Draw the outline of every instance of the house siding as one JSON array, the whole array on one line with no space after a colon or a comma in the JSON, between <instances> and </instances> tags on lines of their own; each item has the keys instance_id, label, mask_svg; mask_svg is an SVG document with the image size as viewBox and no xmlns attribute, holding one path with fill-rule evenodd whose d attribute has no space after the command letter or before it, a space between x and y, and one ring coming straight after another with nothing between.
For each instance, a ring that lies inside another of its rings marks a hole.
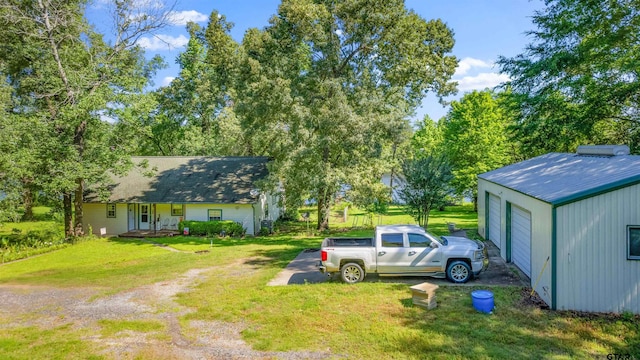
<instances>
[{"instance_id":1,"label":"house siding","mask_svg":"<svg viewBox=\"0 0 640 360\"><path fill-rule=\"evenodd\" d=\"M241 223L249 235L255 235L255 224L253 218L253 209L252 205L248 205L218 204L187 204L185 207L185 212L184 216L185 220L204 221L208 221L208 209L222 209L222 220L229 220Z\"/></svg>"},{"instance_id":2,"label":"house siding","mask_svg":"<svg viewBox=\"0 0 640 360\"><path fill-rule=\"evenodd\" d=\"M640 314L640 260L627 260L627 225L640 225L640 185L635 185L562 206L557 208L557 308L583 311L618 312L629 311Z\"/></svg>"},{"instance_id":3,"label":"house siding","mask_svg":"<svg viewBox=\"0 0 640 360\"><path fill-rule=\"evenodd\" d=\"M531 273L530 286L536 286L535 290L546 303L551 305L552 278L550 260L545 267L546 259L551 256L552 218L552 205L547 203L483 179L478 179L478 231L481 236L486 239L486 192L500 197L500 249L501 257L506 260L511 258L511 254L507 253L512 246L507 246L507 213L508 209L507 202L531 212ZM535 283L540 275L539 282Z\"/></svg>"},{"instance_id":4,"label":"house siding","mask_svg":"<svg viewBox=\"0 0 640 360\"><path fill-rule=\"evenodd\" d=\"M106 212L107 212L105 203L85 203L83 206L83 219L84 231L88 233L91 226L92 230L92 234L100 235L100 228L106 228L106 235L116 235L127 231L127 221L128 217L127 204L116 204L116 218L106 218Z\"/></svg>"}]
</instances>

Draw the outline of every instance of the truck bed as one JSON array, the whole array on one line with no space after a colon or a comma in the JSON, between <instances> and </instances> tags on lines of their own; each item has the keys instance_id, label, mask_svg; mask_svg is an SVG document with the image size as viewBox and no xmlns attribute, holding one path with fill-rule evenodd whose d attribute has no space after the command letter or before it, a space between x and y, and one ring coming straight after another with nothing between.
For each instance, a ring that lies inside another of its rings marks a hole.
<instances>
[{"instance_id":1,"label":"truck bed","mask_svg":"<svg viewBox=\"0 0 640 360\"><path fill-rule=\"evenodd\" d=\"M322 247L372 247L374 246L373 242L374 238L365 238L361 237L355 238L350 238L344 237L346 238L326 238L323 240Z\"/></svg>"}]
</instances>

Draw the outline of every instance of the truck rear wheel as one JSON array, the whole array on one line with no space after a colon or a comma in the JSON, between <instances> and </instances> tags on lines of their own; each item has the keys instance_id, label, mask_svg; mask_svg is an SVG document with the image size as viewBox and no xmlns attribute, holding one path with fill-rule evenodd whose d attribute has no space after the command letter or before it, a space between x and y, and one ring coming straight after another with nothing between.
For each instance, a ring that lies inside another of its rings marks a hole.
<instances>
[{"instance_id":1,"label":"truck rear wheel","mask_svg":"<svg viewBox=\"0 0 640 360\"><path fill-rule=\"evenodd\" d=\"M365 276L365 274L362 268L359 264L355 263L347 263L342 267L340 272L342 281L349 284L354 284L363 280Z\"/></svg>"},{"instance_id":2,"label":"truck rear wheel","mask_svg":"<svg viewBox=\"0 0 640 360\"><path fill-rule=\"evenodd\" d=\"M446 273L448 279L455 283L465 283L470 280L472 275L470 266L466 262L459 260L453 261L448 265Z\"/></svg>"}]
</instances>

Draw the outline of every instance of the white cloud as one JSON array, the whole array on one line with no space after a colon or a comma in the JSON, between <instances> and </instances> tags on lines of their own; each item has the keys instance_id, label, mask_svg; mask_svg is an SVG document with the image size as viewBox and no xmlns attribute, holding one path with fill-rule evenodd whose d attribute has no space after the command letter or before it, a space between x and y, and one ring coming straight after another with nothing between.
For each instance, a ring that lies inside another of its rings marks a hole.
<instances>
[{"instance_id":1,"label":"white cloud","mask_svg":"<svg viewBox=\"0 0 640 360\"><path fill-rule=\"evenodd\" d=\"M474 76L466 76L460 79L457 79L458 85L458 89L461 91L482 90L486 88L492 88L502 83L506 82L510 80L509 76L505 74L491 73L481 73Z\"/></svg>"},{"instance_id":2,"label":"white cloud","mask_svg":"<svg viewBox=\"0 0 640 360\"><path fill-rule=\"evenodd\" d=\"M131 8L138 9L156 9L156 10L165 8L166 4L162 1L158 0L136 0L131 4ZM98 9L111 8L115 8L114 0L96 0L91 3L93 7Z\"/></svg>"},{"instance_id":3,"label":"white cloud","mask_svg":"<svg viewBox=\"0 0 640 360\"><path fill-rule=\"evenodd\" d=\"M150 50L174 50L177 48L182 48L188 44L189 39L183 35L176 37L169 35L164 35L156 35L152 37L143 37L138 40L138 45L145 49Z\"/></svg>"},{"instance_id":4,"label":"white cloud","mask_svg":"<svg viewBox=\"0 0 640 360\"><path fill-rule=\"evenodd\" d=\"M460 76L465 74L473 68L492 68L494 63L487 62L482 60L469 57L466 57L460 61L456 69L454 76Z\"/></svg>"},{"instance_id":5,"label":"white cloud","mask_svg":"<svg viewBox=\"0 0 640 360\"><path fill-rule=\"evenodd\" d=\"M175 78L176 77L166 76L168 77L164 77L161 84L161 87L169 86L171 83Z\"/></svg>"},{"instance_id":6,"label":"white cloud","mask_svg":"<svg viewBox=\"0 0 640 360\"><path fill-rule=\"evenodd\" d=\"M171 24L177 26L183 26L190 22L194 22L199 23L204 22L208 20L208 16L194 10L188 11L172 11L167 14L168 19Z\"/></svg>"}]
</instances>

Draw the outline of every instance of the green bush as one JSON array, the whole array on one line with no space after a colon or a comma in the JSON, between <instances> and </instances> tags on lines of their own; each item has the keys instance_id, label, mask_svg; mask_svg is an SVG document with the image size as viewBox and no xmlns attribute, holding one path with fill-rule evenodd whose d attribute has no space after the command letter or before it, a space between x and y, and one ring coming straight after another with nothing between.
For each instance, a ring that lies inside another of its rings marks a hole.
<instances>
[{"instance_id":1,"label":"green bush","mask_svg":"<svg viewBox=\"0 0 640 360\"><path fill-rule=\"evenodd\" d=\"M246 229L239 223L228 220L224 221L181 221L178 226L179 231L183 232L184 228L189 228L189 234L202 236L219 235L224 231L225 235L230 236L236 236L240 237L245 235Z\"/></svg>"},{"instance_id":2,"label":"green bush","mask_svg":"<svg viewBox=\"0 0 640 360\"><path fill-rule=\"evenodd\" d=\"M53 229L28 230L24 233L18 229L13 229L12 234L0 237L0 262L4 262L16 260L28 257L34 255L47 252L67 246L62 233Z\"/></svg>"}]
</instances>

